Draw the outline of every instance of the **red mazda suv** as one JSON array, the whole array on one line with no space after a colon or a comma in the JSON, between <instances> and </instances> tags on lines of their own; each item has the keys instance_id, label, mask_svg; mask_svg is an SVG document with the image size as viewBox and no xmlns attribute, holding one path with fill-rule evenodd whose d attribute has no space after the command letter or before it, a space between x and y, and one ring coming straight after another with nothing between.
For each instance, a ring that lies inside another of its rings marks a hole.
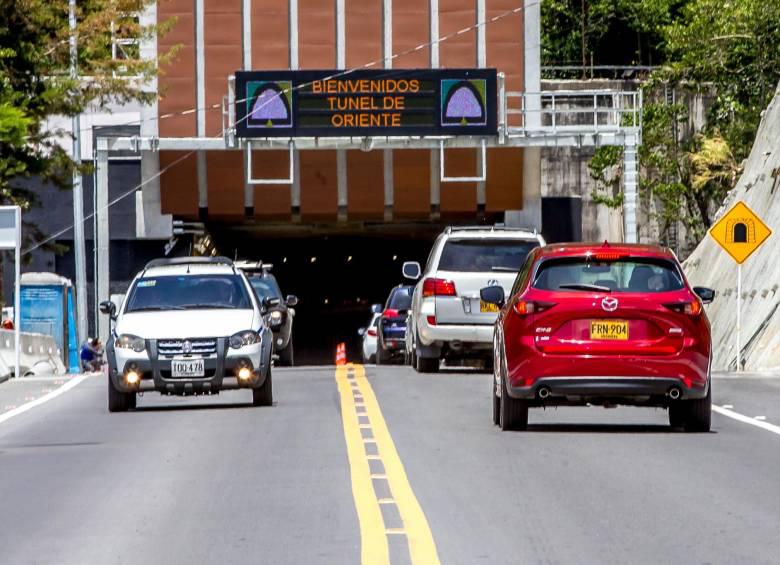
<instances>
[{"instance_id":1,"label":"red mazda suv","mask_svg":"<svg viewBox=\"0 0 780 565\"><path fill-rule=\"evenodd\" d=\"M604 406L625 405L667 407L670 425L690 431L709 431L711 416L711 345L710 326L702 305L713 300L715 291L702 287L691 288L673 252L655 245L605 244L556 244L532 250L527 257L507 298L501 286L490 286L480 289L481 300L501 307L494 331L494 383L492 387L493 421L503 430L526 429L530 407L595 404Z\"/></svg>"}]
</instances>

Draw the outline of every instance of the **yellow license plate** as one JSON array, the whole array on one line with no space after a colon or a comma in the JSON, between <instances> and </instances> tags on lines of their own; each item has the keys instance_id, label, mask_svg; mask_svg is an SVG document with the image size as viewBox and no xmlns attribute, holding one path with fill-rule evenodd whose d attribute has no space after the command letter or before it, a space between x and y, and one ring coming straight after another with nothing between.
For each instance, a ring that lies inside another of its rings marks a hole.
<instances>
[{"instance_id":1,"label":"yellow license plate","mask_svg":"<svg viewBox=\"0 0 780 565\"><path fill-rule=\"evenodd\" d=\"M480 312L496 312L500 311L498 305L486 302L484 300L480 300Z\"/></svg>"},{"instance_id":2,"label":"yellow license plate","mask_svg":"<svg viewBox=\"0 0 780 565\"><path fill-rule=\"evenodd\" d=\"M628 321L622 320L592 320L590 323L590 340L628 340L629 335L628 330Z\"/></svg>"}]
</instances>

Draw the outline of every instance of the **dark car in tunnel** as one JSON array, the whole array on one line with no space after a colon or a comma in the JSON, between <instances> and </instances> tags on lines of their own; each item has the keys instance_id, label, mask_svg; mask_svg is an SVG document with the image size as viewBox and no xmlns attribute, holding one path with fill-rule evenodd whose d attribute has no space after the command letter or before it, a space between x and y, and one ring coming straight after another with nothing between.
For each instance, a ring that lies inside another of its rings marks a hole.
<instances>
[{"instance_id":1,"label":"dark car in tunnel","mask_svg":"<svg viewBox=\"0 0 780 565\"><path fill-rule=\"evenodd\" d=\"M406 346L406 329L408 312L411 306L413 287L408 285L398 285L392 289L379 319L378 325L376 363L383 364L395 361L402 362L405 356Z\"/></svg>"},{"instance_id":2,"label":"dark car in tunnel","mask_svg":"<svg viewBox=\"0 0 780 565\"><path fill-rule=\"evenodd\" d=\"M266 307L266 320L273 333L274 351L278 356L280 366L294 366L294 351L292 335L295 312L293 308L298 302L297 297L293 295L283 296L277 280L271 272L273 265L260 262L243 262L236 265L245 272L257 297Z\"/></svg>"}]
</instances>

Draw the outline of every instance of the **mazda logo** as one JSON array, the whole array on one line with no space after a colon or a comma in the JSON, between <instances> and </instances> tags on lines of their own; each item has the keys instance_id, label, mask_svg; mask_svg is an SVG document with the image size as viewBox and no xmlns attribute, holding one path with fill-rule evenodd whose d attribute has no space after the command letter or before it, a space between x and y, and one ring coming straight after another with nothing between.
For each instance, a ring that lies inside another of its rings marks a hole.
<instances>
[{"instance_id":1,"label":"mazda logo","mask_svg":"<svg viewBox=\"0 0 780 565\"><path fill-rule=\"evenodd\" d=\"M610 312L614 312L618 307L618 299L611 297L606 297L601 301L601 306L604 311Z\"/></svg>"},{"instance_id":2,"label":"mazda logo","mask_svg":"<svg viewBox=\"0 0 780 565\"><path fill-rule=\"evenodd\" d=\"M192 344L189 340L185 340L182 345L182 349L183 353L187 354L191 354L193 348Z\"/></svg>"}]
</instances>

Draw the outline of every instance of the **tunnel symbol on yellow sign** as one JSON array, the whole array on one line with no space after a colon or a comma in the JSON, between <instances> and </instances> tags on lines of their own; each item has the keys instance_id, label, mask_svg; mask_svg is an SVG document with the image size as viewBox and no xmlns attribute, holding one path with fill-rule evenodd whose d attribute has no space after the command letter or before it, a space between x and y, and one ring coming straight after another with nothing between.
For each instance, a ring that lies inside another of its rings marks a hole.
<instances>
[{"instance_id":1,"label":"tunnel symbol on yellow sign","mask_svg":"<svg viewBox=\"0 0 780 565\"><path fill-rule=\"evenodd\" d=\"M732 257L737 263L741 264L771 235L772 231L747 205L740 201L711 228L709 233Z\"/></svg>"}]
</instances>

